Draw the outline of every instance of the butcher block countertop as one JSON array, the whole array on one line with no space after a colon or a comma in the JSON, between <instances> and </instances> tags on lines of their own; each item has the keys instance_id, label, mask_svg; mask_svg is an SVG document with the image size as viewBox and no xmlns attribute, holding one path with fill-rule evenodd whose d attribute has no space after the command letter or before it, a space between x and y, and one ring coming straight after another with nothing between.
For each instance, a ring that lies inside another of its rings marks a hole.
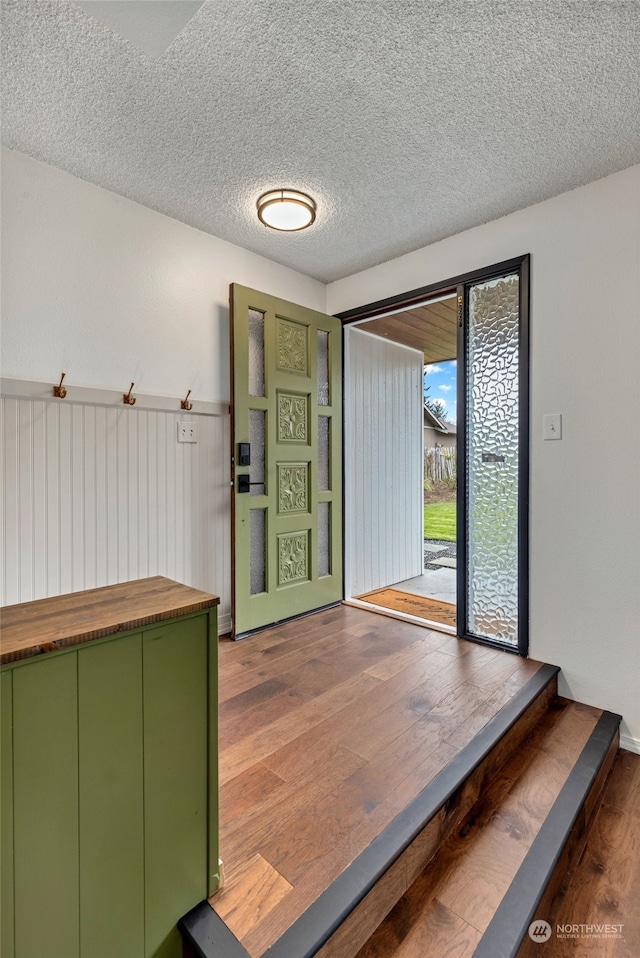
<instances>
[{"instance_id":1,"label":"butcher block countertop","mask_svg":"<svg viewBox=\"0 0 640 958\"><path fill-rule=\"evenodd\" d=\"M17 604L0 609L0 664L5 664L113 634L147 626L180 616L205 610L218 605L220 598L160 576L156 576L115 585Z\"/></svg>"}]
</instances>

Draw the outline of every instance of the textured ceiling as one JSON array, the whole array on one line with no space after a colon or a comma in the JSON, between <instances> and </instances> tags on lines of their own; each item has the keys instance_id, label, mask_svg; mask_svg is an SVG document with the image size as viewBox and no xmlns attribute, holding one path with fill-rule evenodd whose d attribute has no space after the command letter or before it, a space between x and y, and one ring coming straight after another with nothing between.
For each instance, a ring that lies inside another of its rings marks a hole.
<instances>
[{"instance_id":1,"label":"textured ceiling","mask_svg":"<svg viewBox=\"0 0 640 958\"><path fill-rule=\"evenodd\" d=\"M219 0L206 0L166 49L152 56L70 0L3 0L3 141L9 146L210 233L328 282L640 162L640 90L638 82L639 0ZM286 235L266 230L255 217L255 200L264 190L282 186L298 187L316 197L319 217L310 231Z\"/></svg>"}]
</instances>

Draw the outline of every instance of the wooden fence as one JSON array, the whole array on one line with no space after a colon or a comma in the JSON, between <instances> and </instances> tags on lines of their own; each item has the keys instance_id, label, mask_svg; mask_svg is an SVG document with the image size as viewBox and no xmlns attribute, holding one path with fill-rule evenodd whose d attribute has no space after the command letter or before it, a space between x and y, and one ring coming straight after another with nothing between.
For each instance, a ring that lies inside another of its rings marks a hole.
<instances>
[{"instance_id":1,"label":"wooden fence","mask_svg":"<svg viewBox=\"0 0 640 958\"><path fill-rule=\"evenodd\" d=\"M424 467L425 479L434 482L450 481L455 482L457 473L457 457L455 448L431 447L424 450Z\"/></svg>"}]
</instances>

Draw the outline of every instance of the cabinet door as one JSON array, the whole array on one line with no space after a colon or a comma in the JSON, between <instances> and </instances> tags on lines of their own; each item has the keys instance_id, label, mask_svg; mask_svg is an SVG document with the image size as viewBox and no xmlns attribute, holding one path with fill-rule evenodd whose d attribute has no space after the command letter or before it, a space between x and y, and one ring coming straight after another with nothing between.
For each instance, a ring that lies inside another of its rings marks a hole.
<instances>
[{"instance_id":1,"label":"cabinet door","mask_svg":"<svg viewBox=\"0 0 640 958\"><path fill-rule=\"evenodd\" d=\"M29 663L13 670L13 711L15 902L15 951L18 956L59 956L79 958L78 808L77 654L69 653Z\"/></svg>"},{"instance_id":2,"label":"cabinet door","mask_svg":"<svg viewBox=\"0 0 640 958\"><path fill-rule=\"evenodd\" d=\"M0 923L0 955L10 958L14 955L14 931L13 816L13 726L12 703L12 671L7 671L1 675L0 707L1 711L0 773L1 779L1 818L0 851L1 866L0 879L1 900Z\"/></svg>"},{"instance_id":3,"label":"cabinet door","mask_svg":"<svg viewBox=\"0 0 640 958\"><path fill-rule=\"evenodd\" d=\"M204 615L160 626L143 634L145 829L145 955L149 958L179 958L181 951L180 936L175 927L177 920L207 895L208 800L207 734L208 714L208 616Z\"/></svg>"},{"instance_id":4,"label":"cabinet door","mask_svg":"<svg viewBox=\"0 0 640 958\"><path fill-rule=\"evenodd\" d=\"M144 954L144 857L142 663L142 637L141 633L88 647L78 651L80 807L79 829L80 841L80 890L82 909L80 928L80 945L83 958L139 958Z\"/></svg>"}]
</instances>

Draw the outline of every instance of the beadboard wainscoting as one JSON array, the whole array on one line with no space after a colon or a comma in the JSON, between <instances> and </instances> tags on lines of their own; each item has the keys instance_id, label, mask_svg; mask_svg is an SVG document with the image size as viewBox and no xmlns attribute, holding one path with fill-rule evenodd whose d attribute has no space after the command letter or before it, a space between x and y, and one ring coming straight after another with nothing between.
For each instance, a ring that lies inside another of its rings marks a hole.
<instances>
[{"instance_id":1,"label":"beadboard wainscoting","mask_svg":"<svg viewBox=\"0 0 640 958\"><path fill-rule=\"evenodd\" d=\"M194 403L193 411L180 411L179 400L142 396L135 407L124 406L121 393L101 390L96 403L96 390L74 388L74 399L43 398L43 385L3 380L1 401L3 558L1 605L12 604L151 576L160 575L220 596L220 632L230 629L230 569L229 406L216 403ZM177 439L179 421L197 422L198 442L180 444Z\"/></svg>"}]
</instances>

